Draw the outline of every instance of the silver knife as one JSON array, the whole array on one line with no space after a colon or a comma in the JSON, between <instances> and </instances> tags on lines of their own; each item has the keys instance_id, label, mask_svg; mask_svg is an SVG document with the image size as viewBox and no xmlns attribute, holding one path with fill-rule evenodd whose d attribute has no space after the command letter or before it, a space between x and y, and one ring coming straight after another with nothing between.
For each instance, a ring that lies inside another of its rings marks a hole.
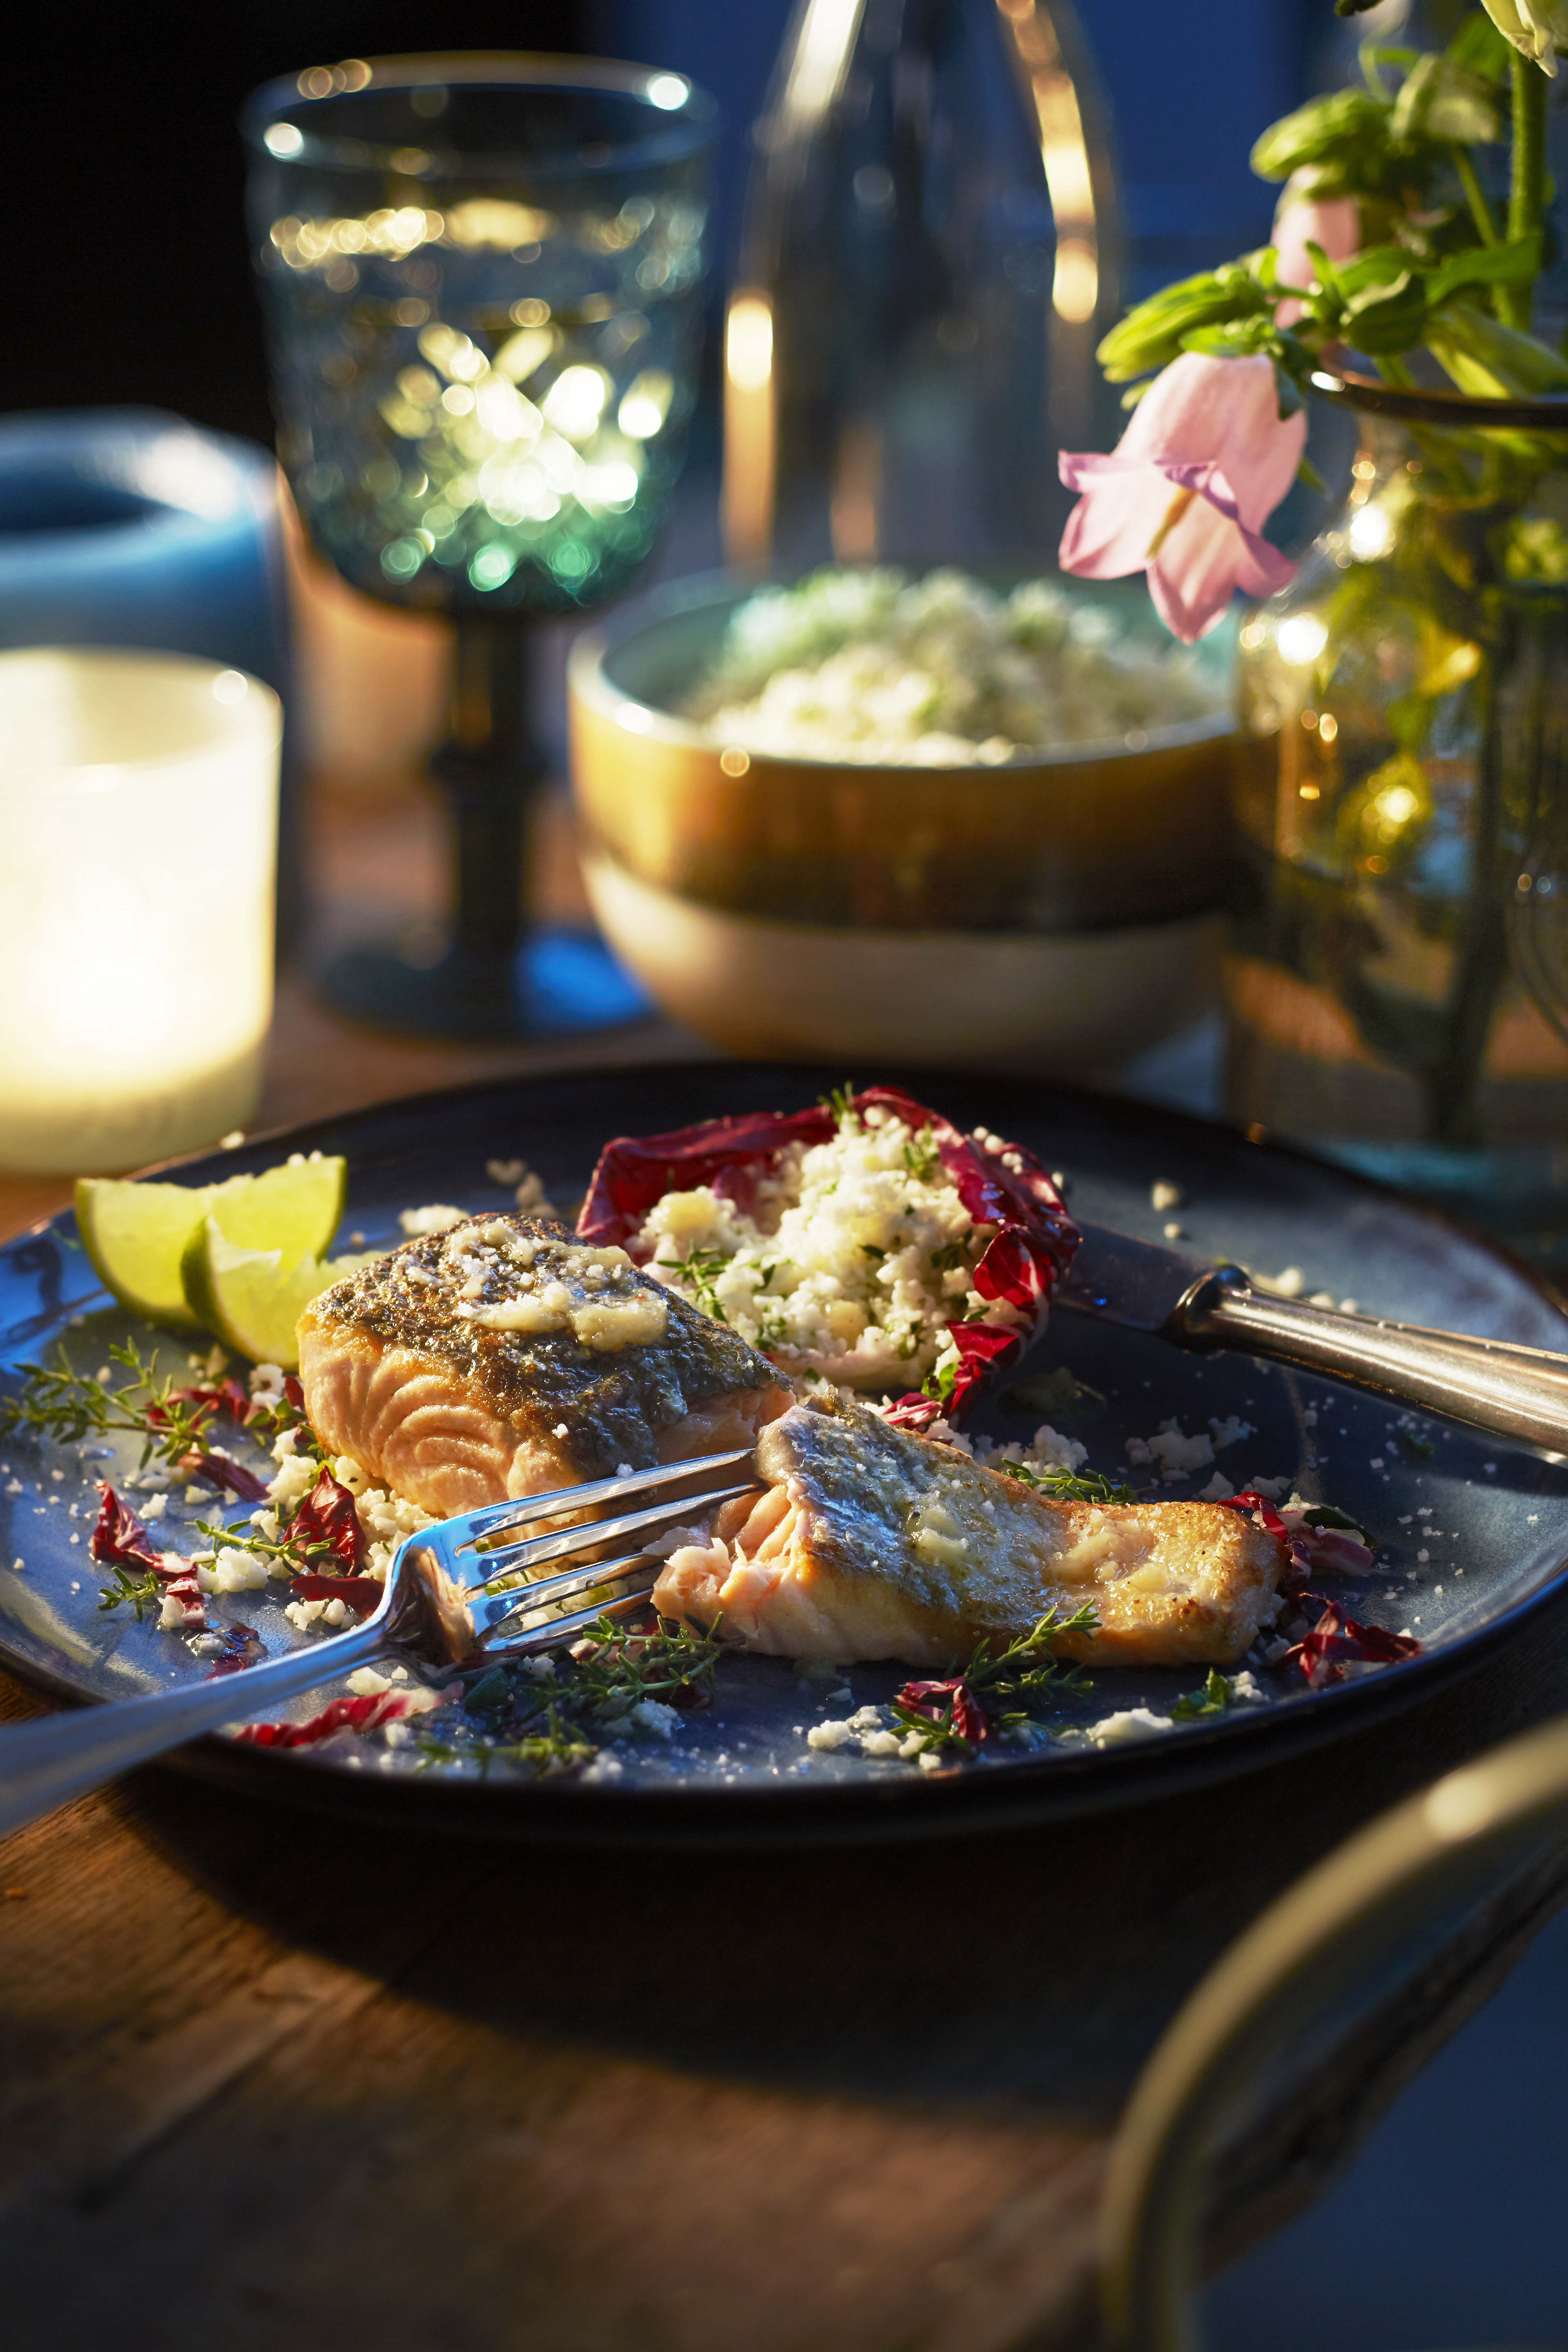
<instances>
[{"instance_id":1,"label":"silver knife","mask_svg":"<svg viewBox=\"0 0 1568 2352\"><path fill-rule=\"evenodd\" d=\"M1254 1289L1242 1268L1207 1262L1093 1224L1080 1223L1082 1244L1053 1296L1052 1307L1157 1336L1178 1347L1197 1349L1234 1349L1369 1391L1401 1404L1434 1412L1543 1452L1552 1460L1568 1455L1568 1356L1311 1306Z\"/></svg>"}]
</instances>

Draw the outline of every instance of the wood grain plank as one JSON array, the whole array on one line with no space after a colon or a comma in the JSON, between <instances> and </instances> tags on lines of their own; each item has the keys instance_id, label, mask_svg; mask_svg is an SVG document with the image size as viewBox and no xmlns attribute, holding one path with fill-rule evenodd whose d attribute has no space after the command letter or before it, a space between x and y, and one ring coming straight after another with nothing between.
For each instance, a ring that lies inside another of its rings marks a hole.
<instances>
[{"instance_id":1,"label":"wood grain plank","mask_svg":"<svg viewBox=\"0 0 1568 2352\"><path fill-rule=\"evenodd\" d=\"M1462 1687L1314 1756L1131 1814L944 1845L762 1855L574 1854L406 1837L246 1802L169 1772L147 1773L0 1848L0 1883L29 1885L0 1938L0 2071L12 2085L1 2137L0 2255L14 2310L48 2314L50 2346L86 2347L128 2309L157 2315L140 2343L316 2346L364 2336L385 2347L559 2346L562 2351L971 2352L1081 2341L1090 2301L1093 2212L1110 2135L1137 2066L1194 1978L1275 1891L1371 1812L1448 1764L1561 1706L1568 1687L1568 1621L1540 1617ZM1367 2020L1351 2020L1251 2149L1241 2205L1259 2218L1336 2161L1403 2062L1423 2056L1561 1892L1561 1872L1476 1906L1394 2000L1370 2064Z\"/></svg>"}]
</instances>

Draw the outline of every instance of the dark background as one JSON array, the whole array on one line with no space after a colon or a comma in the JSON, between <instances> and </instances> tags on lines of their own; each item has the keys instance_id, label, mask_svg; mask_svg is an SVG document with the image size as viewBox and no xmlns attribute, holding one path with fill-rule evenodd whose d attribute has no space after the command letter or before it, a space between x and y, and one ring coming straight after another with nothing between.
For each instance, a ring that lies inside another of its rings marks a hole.
<instances>
[{"instance_id":1,"label":"dark background","mask_svg":"<svg viewBox=\"0 0 1568 2352\"><path fill-rule=\"evenodd\" d=\"M268 78L345 56L485 47L586 50L681 68L717 90L731 125L721 176L724 241L732 235L746 141L789 12L787 0L207 0L207 5L50 10L35 3L8 21L4 39L5 194L3 409L12 411L139 402L270 443L272 430L241 215L243 163L234 120L245 93ZM1249 177L1246 154L1256 131L1332 68L1337 31L1325 0L1080 0L1080 12L1112 104L1132 247L1131 290L1137 293L1267 236L1274 193Z\"/></svg>"}]
</instances>

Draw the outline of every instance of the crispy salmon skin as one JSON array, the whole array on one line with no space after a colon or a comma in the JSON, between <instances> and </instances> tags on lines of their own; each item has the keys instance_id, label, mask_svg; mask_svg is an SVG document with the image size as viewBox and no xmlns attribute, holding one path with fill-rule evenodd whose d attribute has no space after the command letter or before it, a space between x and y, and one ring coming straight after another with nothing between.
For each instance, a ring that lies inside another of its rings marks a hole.
<instances>
[{"instance_id":1,"label":"crispy salmon skin","mask_svg":"<svg viewBox=\"0 0 1568 2352\"><path fill-rule=\"evenodd\" d=\"M708 1626L721 1617L723 1633L761 1652L843 1663L887 1658L934 1668L963 1661L981 1639L1026 1633L1054 1602L1066 1615L1092 1601L1100 1629L1062 1640L1062 1654L1088 1664L1133 1665L1228 1664L1242 1656L1273 1611L1286 1547L1236 1511L1198 1502L1107 1505L1052 1499L913 1432L894 1427L860 1404L810 1400L770 1422L758 1440L757 1463L766 1491L720 1511L710 1539L672 1552L654 1593L662 1612Z\"/></svg>"},{"instance_id":2,"label":"crispy salmon skin","mask_svg":"<svg viewBox=\"0 0 1568 2352\"><path fill-rule=\"evenodd\" d=\"M771 1363L736 1335L636 1269L624 1251L578 1242L563 1227L514 1214L484 1216L409 1242L316 1297L299 1321L300 1378L309 1419L323 1443L406 1497L441 1515L689 1456L748 1444L793 1398Z\"/></svg>"}]
</instances>

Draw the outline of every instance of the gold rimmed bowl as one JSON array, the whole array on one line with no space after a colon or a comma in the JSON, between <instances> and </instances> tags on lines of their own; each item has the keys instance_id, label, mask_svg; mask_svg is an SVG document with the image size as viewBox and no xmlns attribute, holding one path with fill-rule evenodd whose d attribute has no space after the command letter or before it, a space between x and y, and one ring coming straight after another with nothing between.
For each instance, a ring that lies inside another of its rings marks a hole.
<instances>
[{"instance_id":1,"label":"gold rimmed bowl","mask_svg":"<svg viewBox=\"0 0 1568 2352\"><path fill-rule=\"evenodd\" d=\"M1005 764L929 767L782 758L731 743L679 713L679 706L717 655L731 614L757 583L718 574L634 600L576 643L567 674L572 764L587 890L608 941L669 1014L735 1054L886 1055L906 1062L1001 1064L1047 1075L1114 1063L1191 1024L1215 999L1229 846L1227 789L1234 731L1228 629L1199 648L1215 681L1214 712L1099 743L1018 754ZM1141 582L1105 584L1063 583L1153 642L1164 638Z\"/></svg>"}]
</instances>

